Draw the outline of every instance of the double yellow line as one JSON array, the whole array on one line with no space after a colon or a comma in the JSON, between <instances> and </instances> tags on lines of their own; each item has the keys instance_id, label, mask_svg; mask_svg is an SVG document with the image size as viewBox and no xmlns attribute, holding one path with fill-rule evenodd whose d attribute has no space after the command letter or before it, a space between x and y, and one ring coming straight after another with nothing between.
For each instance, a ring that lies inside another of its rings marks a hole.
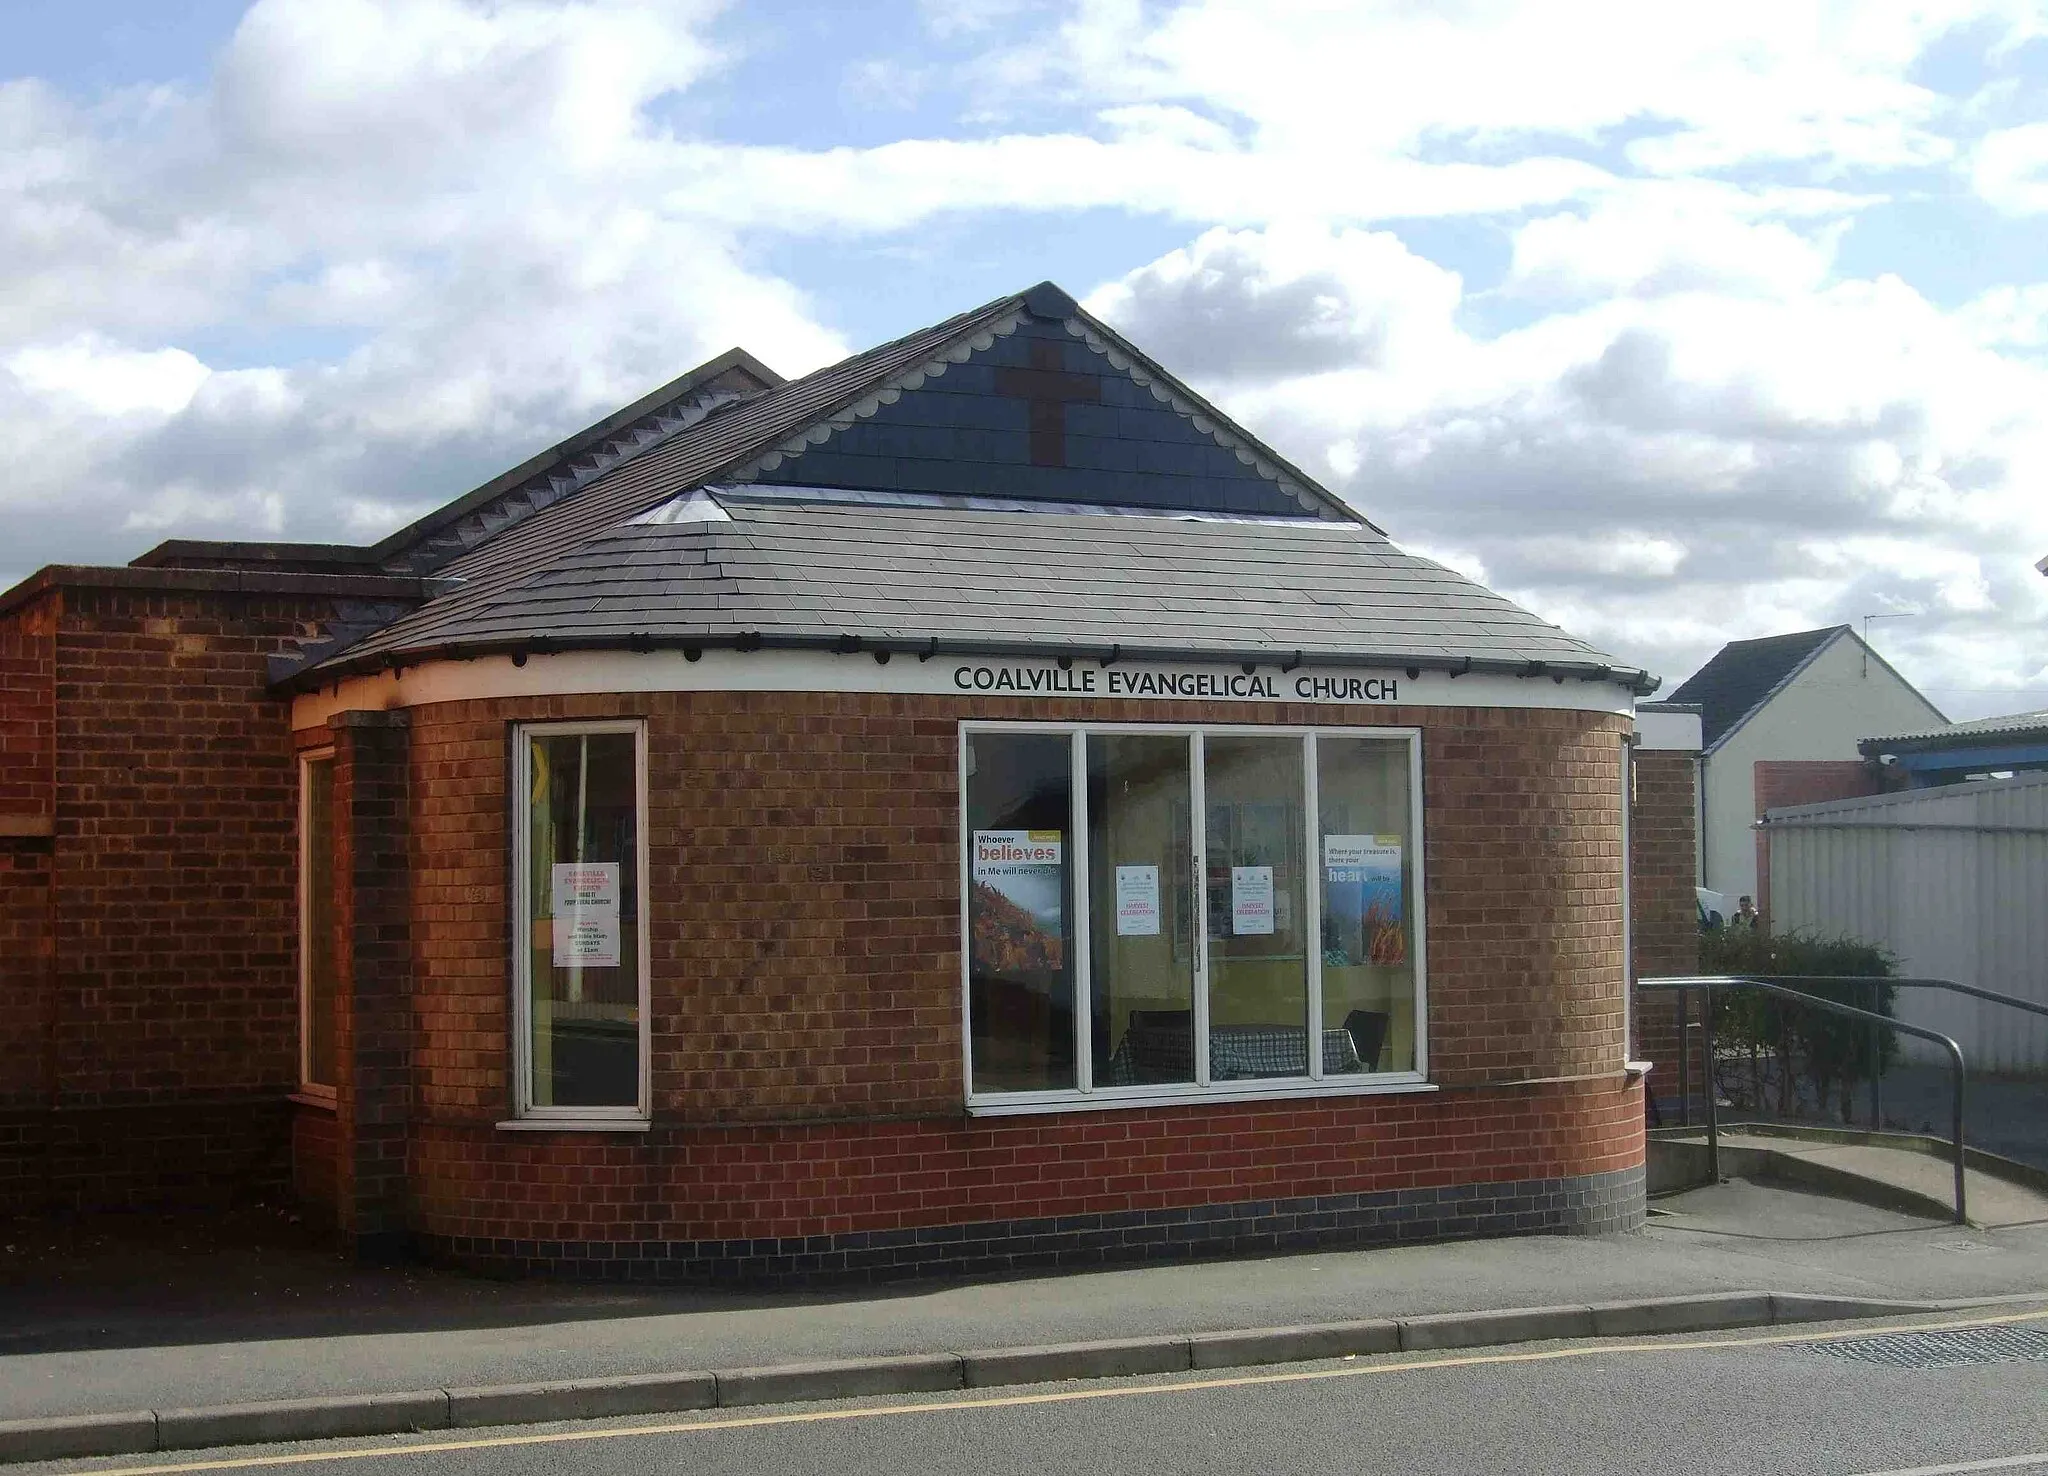
<instances>
[{"instance_id":1,"label":"double yellow line","mask_svg":"<svg viewBox=\"0 0 2048 1476\"><path fill-rule=\"evenodd\" d=\"M87 1468L91 1476L162 1476L166 1473L213 1472L519 1447L761 1428L972 1410L988 1410L1083 1401L1166 1395L1371 1376L1388 1376L1444 1369L1531 1363L1620 1354L1665 1354L1806 1343L1894 1334L1997 1326L2041 1319L2048 1308L1945 1322L1838 1327L1826 1331L1681 1341L1591 1343L1527 1352L1473 1354L1426 1359L1379 1362L1349 1361L1334 1367L1134 1385L1095 1386L1030 1394L998 1395L764 1415L690 1419L651 1424L551 1431L455 1440L425 1440L398 1444L111 1468Z\"/></svg>"}]
</instances>

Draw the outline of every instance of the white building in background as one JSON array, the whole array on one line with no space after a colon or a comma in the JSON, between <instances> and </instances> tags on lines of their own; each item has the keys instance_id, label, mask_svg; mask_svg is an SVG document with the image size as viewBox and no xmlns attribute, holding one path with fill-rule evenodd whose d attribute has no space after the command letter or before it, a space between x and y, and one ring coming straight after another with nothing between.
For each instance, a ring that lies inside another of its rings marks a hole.
<instances>
[{"instance_id":1,"label":"white building in background","mask_svg":"<svg viewBox=\"0 0 2048 1476\"><path fill-rule=\"evenodd\" d=\"M1946 724L1947 718L1867 645L1849 625L1841 626L1729 643L1669 696L1670 702L1700 705L1705 746L1701 762L1700 884L1724 894L1731 905L1742 895L1759 896L1756 825L1762 813L1756 781L1757 764L1787 761L1861 763L1858 742L1875 733L1902 732Z\"/></svg>"}]
</instances>

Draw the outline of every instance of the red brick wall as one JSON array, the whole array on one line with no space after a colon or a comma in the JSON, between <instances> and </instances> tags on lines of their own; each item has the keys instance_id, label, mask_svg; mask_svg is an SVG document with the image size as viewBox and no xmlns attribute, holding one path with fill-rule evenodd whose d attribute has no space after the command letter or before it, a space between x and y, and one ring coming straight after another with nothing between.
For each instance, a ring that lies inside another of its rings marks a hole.
<instances>
[{"instance_id":1,"label":"red brick wall","mask_svg":"<svg viewBox=\"0 0 2048 1476\"><path fill-rule=\"evenodd\" d=\"M553 698L452 703L412 710L414 1188L419 1226L437 1235L609 1235L628 1223L741 1225L754 1180L770 1191L753 1224L819 1224L861 1211L931 1224L961 1213L1067 1213L1105 1193L1120 1203L1321 1192L1315 1184L1411 1185L1596 1172L1641 1161L1641 1094L1621 1086L1620 741L1627 720L1568 712L1352 709L1022 700L999 702L867 695L732 693ZM971 1122L962 1115L958 933L957 722L964 717L1417 725L1424 728L1431 1077L1451 1089L1439 1095ZM501 1133L490 1126L509 1113L506 774L512 721L623 716L648 718L655 1132L641 1140ZM1131 1161L1085 1145L1184 1135L1187 1142ZM1592 1079L1567 1086L1454 1089L1555 1077Z\"/></svg>"},{"instance_id":2,"label":"red brick wall","mask_svg":"<svg viewBox=\"0 0 2048 1476\"><path fill-rule=\"evenodd\" d=\"M54 592L0 618L0 817L49 816L54 802L53 746L55 731L55 634L61 604Z\"/></svg>"},{"instance_id":3,"label":"red brick wall","mask_svg":"<svg viewBox=\"0 0 2048 1476\"><path fill-rule=\"evenodd\" d=\"M1760 760L1753 763L1756 818L1760 820L1768 809L1881 794L1885 791L1881 775L1876 765L1859 760L1776 761ZM1769 851L1766 834L1760 831L1755 834L1758 886L1755 904L1769 919ZM1737 899L1730 897L1731 912Z\"/></svg>"},{"instance_id":4,"label":"red brick wall","mask_svg":"<svg viewBox=\"0 0 2048 1476\"><path fill-rule=\"evenodd\" d=\"M1631 820L1632 946L1636 977L1697 973L1698 966L1696 879L1696 756L1688 753L1640 750L1636 753ZM1637 998L1637 1051L1658 1068L1650 1087L1661 1095L1675 1092L1678 1053L1676 996L1648 993Z\"/></svg>"},{"instance_id":5,"label":"red brick wall","mask_svg":"<svg viewBox=\"0 0 2048 1476\"><path fill-rule=\"evenodd\" d=\"M290 1162L283 1095L296 1084L296 783L287 707L268 695L264 658L312 630L332 601L67 586L53 630L55 999L40 1025L46 1073L41 1107L24 1131L44 1143L40 1200L54 1207L117 1207L282 1185Z\"/></svg>"},{"instance_id":6,"label":"red brick wall","mask_svg":"<svg viewBox=\"0 0 2048 1476\"><path fill-rule=\"evenodd\" d=\"M47 1044L53 1003L51 886L53 841L49 833L54 799L55 676L54 656L59 600L51 594L0 618L0 1002L0 1196L0 1215L40 1203L45 1159L43 1123L51 1085Z\"/></svg>"}]
</instances>

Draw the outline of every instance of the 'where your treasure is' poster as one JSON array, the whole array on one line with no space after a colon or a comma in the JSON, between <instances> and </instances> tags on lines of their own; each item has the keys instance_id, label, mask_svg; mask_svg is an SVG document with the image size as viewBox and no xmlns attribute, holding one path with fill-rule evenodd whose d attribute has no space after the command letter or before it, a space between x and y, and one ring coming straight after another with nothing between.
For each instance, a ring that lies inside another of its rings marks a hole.
<instances>
[{"instance_id":1,"label":"'where your treasure is' poster","mask_svg":"<svg viewBox=\"0 0 2048 1476\"><path fill-rule=\"evenodd\" d=\"M973 833L973 904L971 909L973 960L975 970L996 973L1060 972L1064 965L1064 916L1065 886L1063 833L1058 830L978 830Z\"/></svg>"},{"instance_id":2,"label":"'where your treasure is' poster","mask_svg":"<svg viewBox=\"0 0 2048 1476\"><path fill-rule=\"evenodd\" d=\"M1400 835L1330 835L1324 837L1325 898L1323 924L1325 966L1371 965L1396 967L1406 962L1402 847Z\"/></svg>"}]
</instances>

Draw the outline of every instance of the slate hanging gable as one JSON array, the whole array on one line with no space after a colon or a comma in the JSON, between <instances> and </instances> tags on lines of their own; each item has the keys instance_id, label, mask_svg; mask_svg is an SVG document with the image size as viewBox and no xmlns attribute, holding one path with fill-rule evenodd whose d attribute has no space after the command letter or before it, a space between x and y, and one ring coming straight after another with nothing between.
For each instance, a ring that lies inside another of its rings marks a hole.
<instances>
[{"instance_id":1,"label":"slate hanging gable","mask_svg":"<svg viewBox=\"0 0 2048 1476\"><path fill-rule=\"evenodd\" d=\"M1258 443L1048 282L953 321L963 326L923 362L909 366L765 454L730 470L730 479L859 490L915 492L1262 516L1308 516L1362 522L1356 513ZM820 373L836 377L856 361Z\"/></svg>"},{"instance_id":2,"label":"slate hanging gable","mask_svg":"<svg viewBox=\"0 0 2048 1476\"><path fill-rule=\"evenodd\" d=\"M1026 316L963 363L953 364L815 446L754 472L761 481L836 488L956 494L1261 516L1336 516L1325 500L1290 490L1268 460L1243 445L1234 450L1190 412L1175 407L1173 391L1156 379L1145 385L1062 323Z\"/></svg>"}]
</instances>

